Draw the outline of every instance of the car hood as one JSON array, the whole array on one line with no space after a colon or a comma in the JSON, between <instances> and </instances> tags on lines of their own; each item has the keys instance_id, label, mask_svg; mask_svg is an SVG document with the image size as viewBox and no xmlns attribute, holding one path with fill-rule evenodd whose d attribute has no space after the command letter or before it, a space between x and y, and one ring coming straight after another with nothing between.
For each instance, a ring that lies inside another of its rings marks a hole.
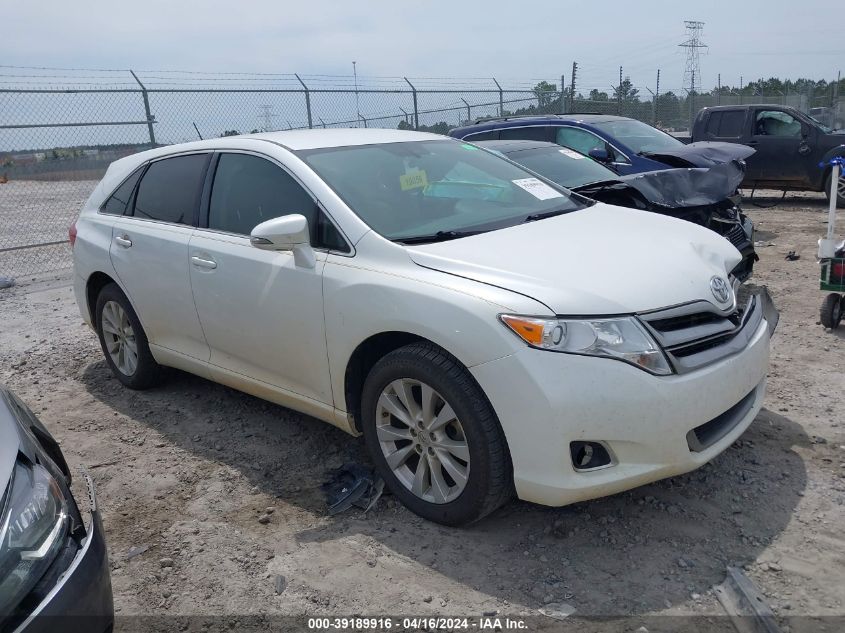
<instances>
[{"instance_id":1,"label":"car hood","mask_svg":"<svg viewBox=\"0 0 845 633\"><path fill-rule=\"evenodd\" d=\"M655 171L619 177L619 180L637 190L651 203L665 207L674 208L703 206L723 202L735 194L744 177L745 169L741 163L733 161L715 165L709 168L679 168Z\"/></svg>"},{"instance_id":2,"label":"car hood","mask_svg":"<svg viewBox=\"0 0 845 633\"><path fill-rule=\"evenodd\" d=\"M756 152L754 148L734 143L701 141L681 146L674 149L663 149L653 152L643 152L641 155L675 167L710 167L714 165L733 161L744 160Z\"/></svg>"},{"instance_id":3,"label":"car hood","mask_svg":"<svg viewBox=\"0 0 845 633\"><path fill-rule=\"evenodd\" d=\"M557 315L602 315L641 312L702 299L713 301L710 283L713 276L724 277L741 259L739 252L726 240L715 233L694 224L652 213L598 203L583 210L487 233L444 242L406 247L412 260L418 265L513 291L530 297L544 304Z\"/></svg>"}]
</instances>

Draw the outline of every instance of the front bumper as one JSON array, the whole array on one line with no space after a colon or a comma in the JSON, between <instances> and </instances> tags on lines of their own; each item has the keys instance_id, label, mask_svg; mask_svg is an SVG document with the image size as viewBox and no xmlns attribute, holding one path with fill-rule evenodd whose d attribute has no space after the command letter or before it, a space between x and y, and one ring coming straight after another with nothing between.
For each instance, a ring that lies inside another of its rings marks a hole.
<instances>
[{"instance_id":1,"label":"front bumper","mask_svg":"<svg viewBox=\"0 0 845 633\"><path fill-rule=\"evenodd\" d=\"M522 499L546 505L558 506L615 493L695 469L721 453L744 432L763 404L768 365L771 324L763 319L749 335L747 344L742 350L719 361L687 373L660 377L615 360L557 353L527 348L509 356L473 367L471 371L493 405L504 430L512 458L516 493ZM609 448L614 459L610 466L592 471L578 471L573 467L569 444L574 441L600 442ZM689 434L698 428L707 441L694 443ZM718 423L717 434L704 432Z\"/></svg>"},{"instance_id":2,"label":"front bumper","mask_svg":"<svg viewBox=\"0 0 845 633\"><path fill-rule=\"evenodd\" d=\"M93 484L89 477L85 475L89 493L91 522L85 540L69 567L60 578L57 584L25 620L15 629L15 633L49 633L59 631L66 633L104 633L112 630L114 619L113 600L108 559L101 516L97 506Z\"/></svg>"}]
</instances>

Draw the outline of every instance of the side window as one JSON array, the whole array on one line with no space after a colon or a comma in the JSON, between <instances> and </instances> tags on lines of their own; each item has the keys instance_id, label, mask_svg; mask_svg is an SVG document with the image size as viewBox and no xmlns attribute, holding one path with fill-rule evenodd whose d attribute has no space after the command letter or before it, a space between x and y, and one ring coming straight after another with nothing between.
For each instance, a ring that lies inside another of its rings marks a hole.
<instances>
[{"instance_id":1,"label":"side window","mask_svg":"<svg viewBox=\"0 0 845 633\"><path fill-rule=\"evenodd\" d=\"M705 131L706 135L716 137L719 135L719 126L721 122L722 116L722 112L711 112L708 117Z\"/></svg>"},{"instance_id":2,"label":"side window","mask_svg":"<svg viewBox=\"0 0 845 633\"><path fill-rule=\"evenodd\" d=\"M589 132L578 128L568 127L560 127L557 131L555 142L560 145L571 148L588 156L590 150L595 149L604 149L606 144L604 140Z\"/></svg>"},{"instance_id":3,"label":"side window","mask_svg":"<svg viewBox=\"0 0 845 633\"><path fill-rule=\"evenodd\" d=\"M499 131L499 138L503 140L522 140L551 141L553 135L552 128L547 126L534 126L532 127L522 127L504 128Z\"/></svg>"},{"instance_id":4,"label":"side window","mask_svg":"<svg viewBox=\"0 0 845 633\"><path fill-rule=\"evenodd\" d=\"M204 176L206 163L208 158L208 154L194 154L165 159L154 162L150 165L140 182L134 205L134 217L180 224L193 224L195 211L197 207Z\"/></svg>"},{"instance_id":5,"label":"side window","mask_svg":"<svg viewBox=\"0 0 845 633\"><path fill-rule=\"evenodd\" d=\"M801 123L786 112L761 110L757 112L755 123L755 134L758 135L780 137L800 137L801 133Z\"/></svg>"},{"instance_id":6,"label":"side window","mask_svg":"<svg viewBox=\"0 0 845 633\"><path fill-rule=\"evenodd\" d=\"M224 153L219 158L211 192L208 220L208 228L248 236L255 226L270 219L294 213L304 215L308 221L312 245L337 250L347 250L346 244L336 229L323 214L313 199L294 178L272 162L254 155L234 153Z\"/></svg>"},{"instance_id":7,"label":"side window","mask_svg":"<svg viewBox=\"0 0 845 633\"><path fill-rule=\"evenodd\" d=\"M741 110L729 110L721 113L721 121L718 130L718 136L721 138L741 138L743 134L743 130L745 122L745 111Z\"/></svg>"},{"instance_id":8,"label":"side window","mask_svg":"<svg viewBox=\"0 0 845 633\"><path fill-rule=\"evenodd\" d=\"M471 142L489 140L499 140L499 130L491 130L489 131L481 132L468 135L462 139Z\"/></svg>"},{"instance_id":9,"label":"side window","mask_svg":"<svg viewBox=\"0 0 845 633\"><path fill-rule=\"evenodd\" d=\"M129 201L143 169L139 168L126 179L105 202L100 209L102 213L118 215L124 215Z\"/></svg>"}]
</instances>

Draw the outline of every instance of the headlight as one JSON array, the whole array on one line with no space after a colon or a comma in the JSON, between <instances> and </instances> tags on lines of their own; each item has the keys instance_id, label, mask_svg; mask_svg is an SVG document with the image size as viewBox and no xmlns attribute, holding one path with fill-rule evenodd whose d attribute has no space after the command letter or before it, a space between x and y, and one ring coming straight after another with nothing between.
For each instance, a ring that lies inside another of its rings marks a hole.
<instances>
[{"instance_id":1,"label":"headlight","mask_svg":"<svg viewBox=\"0 0 845 633\"><path fill-rule=\"evenodd\" d=\"M663 353L642 325L633 317L576 320L570 319L550 319L512 315L500 315L502 322L527 343L533 347L552 351L612 358L623 360L655 374L662 375L672 374L672 370Z\"/></svg>"},{"instance_id":2,"label":"headlight","mask_svg":"<svg viewBox=\"0 0 845 633\"><path fill-rule=\"evenodd\" d=\"M62 491L57 482L45 468L37 464L31 465L19 460L16 464L0 516L0 618L10 614L14 608L32 589L53 561L64 542L68 526L68 507Z\"/></svg>"}]
</instances>

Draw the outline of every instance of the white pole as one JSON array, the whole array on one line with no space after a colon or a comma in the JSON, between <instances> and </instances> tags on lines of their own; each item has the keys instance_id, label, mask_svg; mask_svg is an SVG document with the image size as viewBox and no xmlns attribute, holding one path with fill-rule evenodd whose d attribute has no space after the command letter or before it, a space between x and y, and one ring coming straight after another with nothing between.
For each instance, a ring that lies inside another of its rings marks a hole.
<instances>
[{"instance_id":1,"label":"white pole","mask_svg":"<svg viewBox=\"0 0 845 633\"><path fill-rule=\"evenodd\" d=\"M838 191L837 190L841 166L837 163L833 163L831 171L830 198L827 233L826 238L818 240L818 258L825 259L834 258L836 249L835 228Z\"/></svg>"},{"instance_id":2,"label":"white pole","mask_svg":"<svg viewBox=\"0 0 845 633\"><path fill-rule=\"evenodd\" d=\"M832 240L835 235L835 229L836 213L838 193L838 186L840 171L840 165L836 162L832 167L830 188L830 203L828 221L828 227L827 238Z\"/></svg>"}]
</instances>

